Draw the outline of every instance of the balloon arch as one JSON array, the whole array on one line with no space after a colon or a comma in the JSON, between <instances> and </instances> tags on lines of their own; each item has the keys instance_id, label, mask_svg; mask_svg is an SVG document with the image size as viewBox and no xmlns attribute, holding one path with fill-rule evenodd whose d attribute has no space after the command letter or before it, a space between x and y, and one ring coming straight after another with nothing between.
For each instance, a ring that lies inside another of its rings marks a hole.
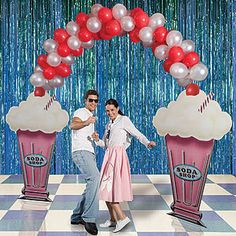
<instances>
[{"instance_id":1,"label":"balloon arch","mask_svg":"<svg viewBox=\"0 0 236 236\"><path fill-rule=\"evenodd\" d=\"M129 11L123 4L117 4L111 9L104 7L100 4L94 4L91 8L91 13L88 15L82 12L78 13L76 17L76 21L71 21L66 25L66 29L59 28L54 31L54 39L48 39L44 42L43 47L48 54L41 54L37 60L38 64L30 78L31 84L36 87L34 93L35 96L44 96L45 90L49 90L63 86L65 78L71 74L71 70L70 66L74 63L74 58L82 55L84 50L92 48L95 40L109 40L116 36L124 36L127 32L131 41L135 43L142 42L143 46L152 48L153 53L156 58L164 61L163 66L164 70L172 75L180 86L184 87L188 86L187 90L191 94L198 93L199 89L197 85L192 83L193 81L202 81L208 76L208 68L200 61L198 53L194 52L195 48L195 43L191 40L183 40L181 32L174 30L169 30L164 27L166 21L164 17L161 13L155 13L150 17L140 8L135 8Z\"/></svg>"}]
</instances>

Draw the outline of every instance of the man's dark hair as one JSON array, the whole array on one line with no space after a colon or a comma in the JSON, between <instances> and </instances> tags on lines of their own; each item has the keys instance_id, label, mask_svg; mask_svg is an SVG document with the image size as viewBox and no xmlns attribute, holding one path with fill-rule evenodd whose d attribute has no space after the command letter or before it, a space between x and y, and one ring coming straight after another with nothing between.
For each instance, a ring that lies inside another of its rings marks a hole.
<instances>
[{"instance_id":1,"label":"man's dark hair","mask_svg":"<svg viewBox=\"0 0 236 236\"><path fill-rule=\"evenodd\" d=\"M87 99L89 95L97 95L95 96L99 97L99 95L97 91L95 90L89 90L85 93L84 97L85 101Z\"/></svg>"}]
</instances>

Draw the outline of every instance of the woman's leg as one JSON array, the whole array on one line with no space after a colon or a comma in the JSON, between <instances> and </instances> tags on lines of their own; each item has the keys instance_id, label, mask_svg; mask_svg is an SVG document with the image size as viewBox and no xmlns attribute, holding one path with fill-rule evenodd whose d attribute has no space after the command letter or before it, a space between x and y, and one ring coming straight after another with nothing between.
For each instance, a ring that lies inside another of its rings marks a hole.
<instances>
[{"instance_id":1,"label":"woman's leg","mask_svg":"<svg viewBox=\"0 0 236 236\"><path fill-rule=\"evenodd\" d=\"M117 220L123 220L127 217L126 216L123 210L122 210L120 205L119 202L113 202L111 203L110 203L112 208L115 212L117 216Z\"/></svg>"},{"instance_id":2,"label":"woman's leg","mask_svg":"<svg viewBox=\"0 0 236 236\"><path fill-rule=\"evenodd\" d=\"M116 222L117 220L116 213L114 209L112 207L110 202L106 202L106 204L108 208L111 218L110 220L113 222Z\"/></svg>"}]
</instances>

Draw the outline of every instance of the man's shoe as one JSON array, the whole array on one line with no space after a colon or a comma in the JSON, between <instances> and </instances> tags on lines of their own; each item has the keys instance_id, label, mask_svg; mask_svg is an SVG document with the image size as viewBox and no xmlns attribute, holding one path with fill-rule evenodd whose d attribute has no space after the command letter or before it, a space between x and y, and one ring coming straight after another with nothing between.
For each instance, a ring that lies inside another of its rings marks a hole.
<instances>
[{"instance_id":1,"label":"man's shoe","mask_svg":"<svg viewBox=\"0 0 236 236\"><path fill-rule=\"evenodd\" d=\"M80 224L85 225L85 221L82 219L77 220L79 221L71 221L71 224L74 225Z\"/></svg>"},{"instance_id":2,"label":"man's shoe","mask_svg":"<svg viewBox=\"0 0 236 236\"><path fill-rule=\"evenodd\" d=\"M96 224L95 223L85 222L85 226L84 224L86 230L89 234L96 235L98 234L98 230Z\"/></svg>"},{"instance_id":3,"label":"man's shoe","mask_svg":"<svg viewBox=\"0 0 236 236\"><path fill-rule=\"evenodd\" d=\"M130 223L130 219L127 217L123 220L121 220L117 221L116 227L114 231L112 232L114 233L118 232L123 229L126 225Z\"/></svg>"}]
</instances>

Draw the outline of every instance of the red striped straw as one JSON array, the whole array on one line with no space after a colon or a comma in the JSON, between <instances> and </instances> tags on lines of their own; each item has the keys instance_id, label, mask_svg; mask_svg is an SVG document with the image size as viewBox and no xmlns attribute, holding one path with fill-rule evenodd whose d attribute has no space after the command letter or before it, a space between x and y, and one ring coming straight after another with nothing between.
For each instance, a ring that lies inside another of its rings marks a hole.
<instances>
[{"instance_id":1,"label":"red striped straw","mask_svg":"<svg viewBox=\"0 0 236 236\"><path fill-rule=\"evenodd\" d=\"M202 113L206 108L210 102L212 100L213 100L214 95L211 91L207 96L206 98L199 108L198 111Z\"/></svg>"},{"instance_id":2,"label":"red striped straw","mask_svg":"<svg viewBox=\"0 0 236 236\"><path fill-rule=\"evenodd\" d=\"M46 110L47 111L52 104L54 100L55 102L56 98L55 93L49 100L44 108L44 110Z\"/></svg>"}]
</instances>

